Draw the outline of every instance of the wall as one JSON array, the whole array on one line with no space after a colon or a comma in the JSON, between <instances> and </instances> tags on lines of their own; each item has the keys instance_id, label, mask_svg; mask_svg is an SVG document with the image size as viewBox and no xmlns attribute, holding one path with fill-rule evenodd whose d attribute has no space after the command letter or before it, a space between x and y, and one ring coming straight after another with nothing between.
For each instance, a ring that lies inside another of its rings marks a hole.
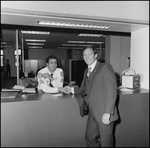
<instances>
[{"instance_id":1,"label":"wall","mask_svg":"<svg viewBox=\"0 0 150 148\"><path fill-rule=\"evenodd\" d=\"M55 55L58 59L62 60L67 59L67 51L63 49L59 50L61 49L40 49L42 50L36 49L29 49L28 54L29 59L39 59L44 60L50 55Z\"/></svg>"},{"instance_id":2,"label":"wall","mask_svg":"<svg viewBox=\"0 0 150 148\"><path fill-rule=\"evenodd\" d=\"M130 43L131 37L129 36L118 36L110 35L108 36L107 34L106 38L105 43L106 41L105 46L106 46L105 49L105 61L111 64L116 74L118 80L120 77L120 76L124 70L128 68L128 64L127 57L131 56L130 55Z\"/></svg>"},{"instance_id":3,"label":"wall","mask_svg":"<svg viewBox=\"0 0 150 148\"><path fill-rule=\"evenodd\" d=\"M25 61L29 61L32 60L37 59L39 63L38 68L36 68L35 66L36 71L39 67L40 68L43 66L45 66L45 62L46 58L50 55L53 55L57 57L58 59L58 67L62 68L64 71L65 79L67 82L69 78L68 78L69 76L67 63L66 63L67 61L66 60L68 59L68 55L67 50L63 49L40 49L42 50L36 49L29 49L28 54L28 60ZM29 69L30 72L30 68L31 69L29 65L29 68L27 68L27 66L26 65L26 69L25 72L28 69ZM40 66L40 62L42 62L41 64Z\"/></svg>"},{"instance_id":4,"label":"wall","mask_svg":"<svg viewBox=\"0 0 150 148\"><path fill-rule=\"evenodd\" d=\"M142 74L142 78L141 87L144 88L149 89L149 27L147 27L147 28L136 31L131 33L131 68L135 69L136 73L141 74Z\"/></svg>"}]
</instances>

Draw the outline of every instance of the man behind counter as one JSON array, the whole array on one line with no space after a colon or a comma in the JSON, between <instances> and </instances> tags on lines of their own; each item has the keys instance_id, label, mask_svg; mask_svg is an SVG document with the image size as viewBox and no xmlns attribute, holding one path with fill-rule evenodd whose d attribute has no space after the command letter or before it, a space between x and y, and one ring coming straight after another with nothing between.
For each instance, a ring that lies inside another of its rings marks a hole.
<instances>
[{"instance_id":1,"label":"man behind counter","mask_svg":"<svg viewBox=\"0 0 150 148\"><path fill-rule=\"evenodd\" d=\"M64 90L63 85L64 77L63 70L61 68L57 68L57 65L58 61L56 57L52 55L51 55L46 58L46 67L42 69L38 72L37 77L38 84L37 86L38 92L42 91L46 93L52 93L63 92Z\"/></svg>"}]
</instances>

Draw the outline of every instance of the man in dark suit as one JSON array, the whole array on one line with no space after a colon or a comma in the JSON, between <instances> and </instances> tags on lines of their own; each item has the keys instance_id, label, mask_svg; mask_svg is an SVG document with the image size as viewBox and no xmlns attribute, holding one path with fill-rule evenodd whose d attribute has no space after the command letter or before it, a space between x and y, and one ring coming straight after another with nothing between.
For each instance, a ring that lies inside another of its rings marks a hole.
<instances>
[{"instance_id":1,"label":"man in dark suit","mask_svg":"<svg viewBox=\"0 0 150 148\"><path fill-rule=\"evenodd\" d=\"M113 131L114 123L118 118L117 110L116 109L115 105L117 94L117 84L115 74L111 65L107 63L100 63L97 59L97 52L90 47L87 47L83 52L83 57L88 67L85 71L84 74L83 80L80 88L72 88L68 86L66 86L66 92L70 93L77 94L77 99L80 109L80 113L82 117L86 114L83 112L84 106L83 108L84 99L89 108L88 117L87 121L85 137L86 141L88 147L114 147L114 138ZM88 69L90 69L90 73L89 71Z\"/></svg>"},{"instance_id":2,"label":"man in dark suit","mask_svg":"<svg viewBox=\"0 0 150 148\"><path fill-rule=\"evenodd\" d=\"M9 60L7 58L6 63L6 77L11 77L11 68Z\"/></svg>"}]
</instances>

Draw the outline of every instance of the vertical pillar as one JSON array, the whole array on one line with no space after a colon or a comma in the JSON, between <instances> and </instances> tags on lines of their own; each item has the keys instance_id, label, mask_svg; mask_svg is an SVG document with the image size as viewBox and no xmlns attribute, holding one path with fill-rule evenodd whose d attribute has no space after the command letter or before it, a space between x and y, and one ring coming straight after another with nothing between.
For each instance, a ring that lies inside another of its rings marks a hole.
<instances>
[{"instance_id":1,"label":"vertical pillar","mask_svg":"<svg viewBox=\"0 0 150 148\"><path fill-rule=\"evenodd\" d=\"M19 85L19 62L18 49L18 30L16 28L16 47L17 59L16 57L17 63L17 67L16 65L17 71L17 85Z\"/></svg>"},{"instance_id":2,"label":"vertical pillar","mask_svg":"<svg viewBox=\"0 0 150 148\"><path fill-rule=\"evenodd\" d=\"M120 79L120 76L122 72L123 71L128 68L127 56L128 57L130 57L130 36L126 36L110 35L106 35L105 44L105 62L110 63L112 66L116 74L117 79Z\"/></svg>"},{"instance_id":3,"label":"vertical pillar","mask_svg":"<svg viewBox=\"0 0 150 148\"><path fill-rule=\"evenodd\" d=\"M22 64L23 72L25 72L25 69L24 66L25 68L24 63L25 65L24 60L24 45L23 36L22 38Z\"/></svg>"}]
</instances>

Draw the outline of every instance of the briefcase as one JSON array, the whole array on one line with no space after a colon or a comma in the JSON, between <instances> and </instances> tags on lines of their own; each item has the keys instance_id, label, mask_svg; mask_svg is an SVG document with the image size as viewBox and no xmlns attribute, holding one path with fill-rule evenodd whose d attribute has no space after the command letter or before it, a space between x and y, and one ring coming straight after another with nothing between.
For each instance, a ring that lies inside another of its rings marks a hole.
<instances>
[{"instance_id":1,"label":"briefcase","mask_svg":"<svg viewBox=\"0 0 150 148\"><path fill-rule=\"evenodd\" d=\"M124 87L132 89L140 88L140 75L138 74L136 74L135 70L131 69L126 69L126 70L122 72L122 76L121 79L123 88ZM127 72L131 72L128 74L127 76ZM132 74L130 73L133 72Z\"/></svg>"}]
</instances>

